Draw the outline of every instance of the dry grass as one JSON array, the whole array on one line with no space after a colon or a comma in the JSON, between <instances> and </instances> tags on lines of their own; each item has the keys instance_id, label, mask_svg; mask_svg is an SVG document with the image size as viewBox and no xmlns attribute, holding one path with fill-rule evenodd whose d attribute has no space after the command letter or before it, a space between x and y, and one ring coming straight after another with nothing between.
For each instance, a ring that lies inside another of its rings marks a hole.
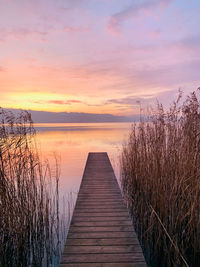
<instances>
[{"instance_id":1,"label":"dry grass","mask_svg":"<svg viewBox=\"0 0 200 267\"><path fill-rule=\"evenodd\" d=\"M59 206L58 204L59 196L58 185L59 183L58 164L53 171L53 178L51 169L48 163L44 164L41 163L34 141L35 132L33 126L30 114L26 112L22 112L18 117L1 109L0 114L1 121L0 122L0 266L51 266L51 265L56 253L59 261L60 232L59 227ZM55 261L52 266L56 266Z\"/></svg>"},{"instance_id":2,"label":"dry grass","mask_svg":"<svg viewBox=\"0 0 200 267\"><path fill-rule=\"evenodd\" d=\"M149 266L200 266L200 160L200 103L197 97L197 93L193 92L183 104L179 104L181 96L171 107L169 111L165 112L161 104L158 104L156 112L151 118L150 122L141 122L133 127L128 141L124 146L121 161L121 180L123 192L129 206L133 219L137 233L144 248L146 258Z\"/></svg>"}]
</instances>

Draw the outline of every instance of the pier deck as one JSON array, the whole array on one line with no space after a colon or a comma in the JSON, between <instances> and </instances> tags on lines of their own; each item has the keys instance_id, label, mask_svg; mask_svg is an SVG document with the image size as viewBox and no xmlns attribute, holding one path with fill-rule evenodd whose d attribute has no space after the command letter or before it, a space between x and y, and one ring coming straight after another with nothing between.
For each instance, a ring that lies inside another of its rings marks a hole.
<instances>
[{"instance_id":1,"label":"pier deck","mask_svg":"<svg viewBox=\"0 0 200 267\"><path fill-rule=\"evenodd\" d=\"M70 227L60 265L62 267L78 266L82 267L87 266L91 266L98 267L102 266L106 267L135 266L142 267L146 266L142 250L139 243L126 207L124 202L115 176L109 159L107 153L89 153L79 192Z\"/></svg>"}]
</instances>

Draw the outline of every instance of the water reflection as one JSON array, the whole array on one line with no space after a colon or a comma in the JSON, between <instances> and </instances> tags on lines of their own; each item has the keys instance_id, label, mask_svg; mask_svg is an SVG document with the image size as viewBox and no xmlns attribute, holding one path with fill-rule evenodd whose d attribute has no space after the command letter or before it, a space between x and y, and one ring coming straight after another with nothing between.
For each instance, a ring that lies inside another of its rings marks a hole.
<instances>
[{"instance_id":1,"label":"water reflection","mask_svg":"<svg viewBox=\"0 0 200 267\"><path fill-rule=\"evenodd\" d=\"M108 154L112 163L116 176L119 177L119 169L118 158L123 142L127 137L131 124L129 123L90 123L86 124L36 124L35 127L38 132L37 137L40 149L42 153L43 157L51 159L54 152L61 158L61 176L60 183L61 193L66 194L69 192L76 192L78 191L88 153L91 152L103 151L108 152Z\"/></svg>"}]
</instances>

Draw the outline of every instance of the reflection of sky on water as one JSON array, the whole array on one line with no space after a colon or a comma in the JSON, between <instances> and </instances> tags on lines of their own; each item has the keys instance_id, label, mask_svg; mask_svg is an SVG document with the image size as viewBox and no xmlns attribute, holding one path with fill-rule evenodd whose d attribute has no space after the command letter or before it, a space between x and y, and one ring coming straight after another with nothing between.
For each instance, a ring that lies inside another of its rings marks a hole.
<instances>
[{"instance_id":1,"label":"reflection of sky on water","mask_svg":"<svg viewBox=\"0 0 200 267\"><path fill-rule=\"evenodd\" d=\"M61 159L61 166L60 189L62 194L68 194L68 192L76 192L78 191L88 154L90 152L107 151L111 161L117 177L119 176L119 166L118 159L122 145L128 134L131 124L129 123L90 123L88 124L36 124L35 127L37 131L37 137L38 145L44 158L48 158L50 162L53 161L53 154L56 153Z\"/></svg>"}]
</instances>

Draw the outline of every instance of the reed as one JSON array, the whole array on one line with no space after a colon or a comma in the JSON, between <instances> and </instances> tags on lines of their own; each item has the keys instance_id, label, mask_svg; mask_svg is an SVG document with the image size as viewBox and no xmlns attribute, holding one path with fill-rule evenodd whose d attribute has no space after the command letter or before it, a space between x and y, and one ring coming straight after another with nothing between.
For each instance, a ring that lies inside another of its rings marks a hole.
<instances>
[{"instance_id":1,"label":"reed","mask_svg":"<svg viewBox=\"0 0 200 267\"><path fill-rule=\"evenodd\" d=\"M162 104L158 104L156 109L148 121L133 125L128 141L124 145L121 160L121 182L123 193L131 212L134 224L145 253L145 256L149 266L200 266L200 167L200 103L198 99L198 91L188 96L186 100L182 101L181 93L176 102L172 104L169 110L165 111Z\"/></svg>"},{"instance_id":2,"label":"reed","mask_svg":"<svg viewBox=\"0 0 200 267\"><path fill-rule=\"evenodd\" d=\"M59 199L59 169L56 163L53 172L47 161L45 164L41 162L34 140L35 132L30 114L27 112L22 112L16 117L10 112L0 109L0 204L0 266L57 266L55 261L59 261L60 245L60 234L59 207L58 203Z\"/></svg>"}]
</instances>

